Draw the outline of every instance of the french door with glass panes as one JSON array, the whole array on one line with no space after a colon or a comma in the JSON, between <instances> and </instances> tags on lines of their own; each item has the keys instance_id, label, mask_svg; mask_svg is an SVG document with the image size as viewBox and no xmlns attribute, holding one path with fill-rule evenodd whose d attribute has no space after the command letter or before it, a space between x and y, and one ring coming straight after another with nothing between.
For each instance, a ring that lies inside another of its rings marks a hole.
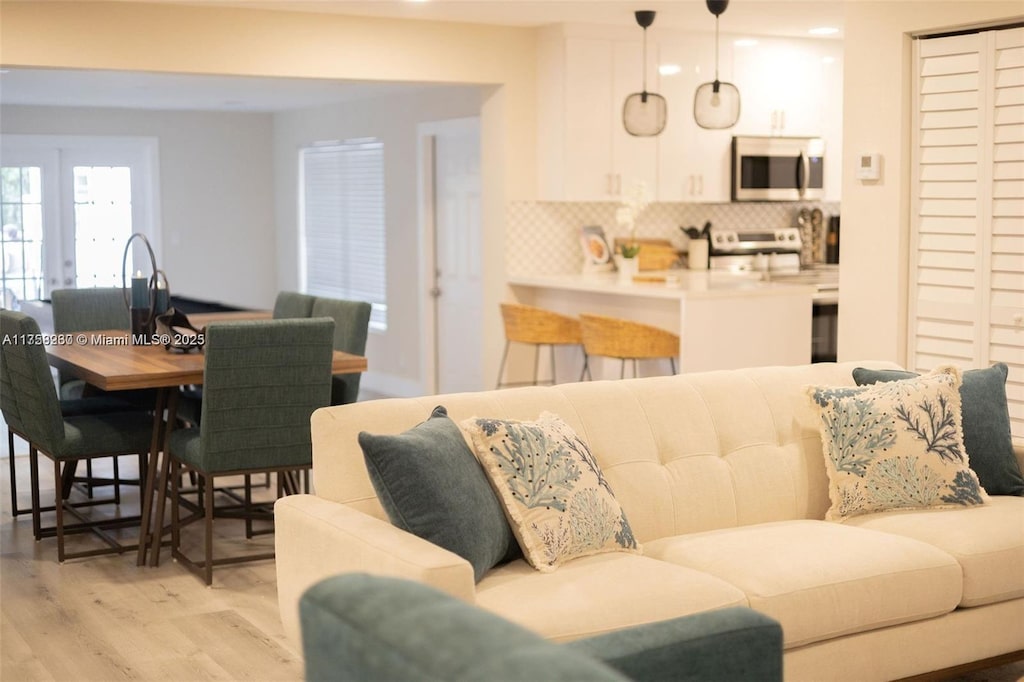
<instances>
[{"instance_id":1,"label":"french door with glass panes","mask_svg":"<svg viewBox=\"0 0 1024 682\"><path fill-rule=\"evenodd\" d=\"M0 306L16 309L21 301L47 298L53 289L121 286L123 249L131 234L139 231L148 237L155 250L159 248L155 189L156 141L147 138L68 137L11 135L0 138L0 210L2 214L2 233L0 237ZM134 272L132 253L126 266Z\"/></svg>"}]
</instances>

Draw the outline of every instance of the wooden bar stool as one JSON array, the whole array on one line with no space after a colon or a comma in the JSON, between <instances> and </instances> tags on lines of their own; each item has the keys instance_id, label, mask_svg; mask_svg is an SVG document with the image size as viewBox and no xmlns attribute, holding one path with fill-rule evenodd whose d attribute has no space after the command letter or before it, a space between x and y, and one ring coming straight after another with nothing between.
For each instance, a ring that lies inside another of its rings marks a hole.
<instances>
[{"instance_id":1,"label":"wooden bar stool","mask_svg":"<svg viewBox=\"0 0 1024 682\"><path fill-rule=\"evenodd\" d=\"M546 345L550 346L551 368L551 379L549 383L555 383L555 345L582 345L580 322L575 318L543 309L516 303L502 303L501 308L506 338L506 344L498 374L497 387L529 384L529 382L512 383L503 381L506 362L510 347L513 342L535 345L534 375L532 385L538 385L539 356L541 346ZM584 350L581 378L590 375L587 355Z\"/></svg>"},{"instance_id":2,"label":"wooden bar stool","mask_svg":"<svg viewBox=\"0 0 1024 682\"><path fill-rule=\"evenodd\" d=\"M680 336L660 328L628 320L593 314L580 314L581 332L585 353L589 356L600 356L616 358L622 361L620 378L624 378L626 360L633 360L633 375L637 377L637 359L669 359L672 373L676 373L675 358L679 355Z\"/></svg>"}]
</instances>

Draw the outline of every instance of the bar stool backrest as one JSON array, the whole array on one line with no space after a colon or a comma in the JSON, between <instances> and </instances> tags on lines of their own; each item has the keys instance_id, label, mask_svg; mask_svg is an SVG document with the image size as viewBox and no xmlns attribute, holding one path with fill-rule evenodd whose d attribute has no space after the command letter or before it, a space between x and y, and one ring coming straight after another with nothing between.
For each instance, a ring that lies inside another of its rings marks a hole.
<instances>
[{"instance_id":1,"label":"bar stool backrest","mask_svg":"<svg viewBox=\"0 0 1024 682\"><path fill-rule=\"evenodd\" d=\"M580 321L575 318L539 308L516 303L501 303L501 310L504 323L506 339L514 342L550 345L568 345L581 343Z\"/></svg>"},{"instance_id":2,"label":"bar stool backrest","mask_svg":"<svg viewBox=\"0 0 1024 682\"><path fill-rule=\"evenodd\" d=\"M580 314L583 345L587 354L624 359L673 358L679 355L679 336L660 328L624 319L592 314Z\"/></svg>"}]
</instances>

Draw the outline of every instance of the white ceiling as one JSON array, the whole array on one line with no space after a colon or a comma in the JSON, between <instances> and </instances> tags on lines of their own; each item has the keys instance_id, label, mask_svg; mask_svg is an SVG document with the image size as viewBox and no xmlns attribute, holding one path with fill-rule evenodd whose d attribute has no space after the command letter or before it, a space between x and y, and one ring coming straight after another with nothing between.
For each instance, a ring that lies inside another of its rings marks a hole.
<instances>
[{"instance_id":1,"label":"white ceiling","mask_svg":"<svg viewBox=\"0 0 1024 682\"><path fill-rule=\"evenodd\" d=\"M186 75L134 72L12 68L0 71L0 104L141 108L152 109L272 112L368 98L430 85L299 79ZM703 0L675 0L671 2L631 2L620 0L431 0L416 2L403 0L121 0L127 2L151 2L273 10L330 13L424 20L523 26L563 23L634 24L633 11L648 8L658 12L655 27L713 31L714 21ZM719 20L724 33L798 36L807 38L810 27L833 26L842 30L843 2L832 0L734 0Z\"/></svg>"}]
</instances>

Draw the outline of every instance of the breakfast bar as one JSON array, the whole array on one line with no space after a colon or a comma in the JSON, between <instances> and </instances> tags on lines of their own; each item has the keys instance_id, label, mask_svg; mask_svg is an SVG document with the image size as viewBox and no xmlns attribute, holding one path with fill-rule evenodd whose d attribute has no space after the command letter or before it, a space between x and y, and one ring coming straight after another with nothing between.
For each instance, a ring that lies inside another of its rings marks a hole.
<instances>
[{"instance_id":1,"label":"breakfast bar","mask_svg":"<svg viewBox=\"0 0 1024 682\"><path fill-rule=\"evenodd\" d=\"M708 271L670 270L644 273L640 281L622 282L615 273L522 276L511 278L508 283L516 301L566 314L593 313L628 319L663 328L680 335L679 372L684 373L755 366L805 364L811 362L811 348L807 339L811 337L813 286L762 281L759 276ZM559 362L559 381L572 380L570 362ZM611 373L597 372L593 378L611 377Z\"/></svg>"}]
</instances>

